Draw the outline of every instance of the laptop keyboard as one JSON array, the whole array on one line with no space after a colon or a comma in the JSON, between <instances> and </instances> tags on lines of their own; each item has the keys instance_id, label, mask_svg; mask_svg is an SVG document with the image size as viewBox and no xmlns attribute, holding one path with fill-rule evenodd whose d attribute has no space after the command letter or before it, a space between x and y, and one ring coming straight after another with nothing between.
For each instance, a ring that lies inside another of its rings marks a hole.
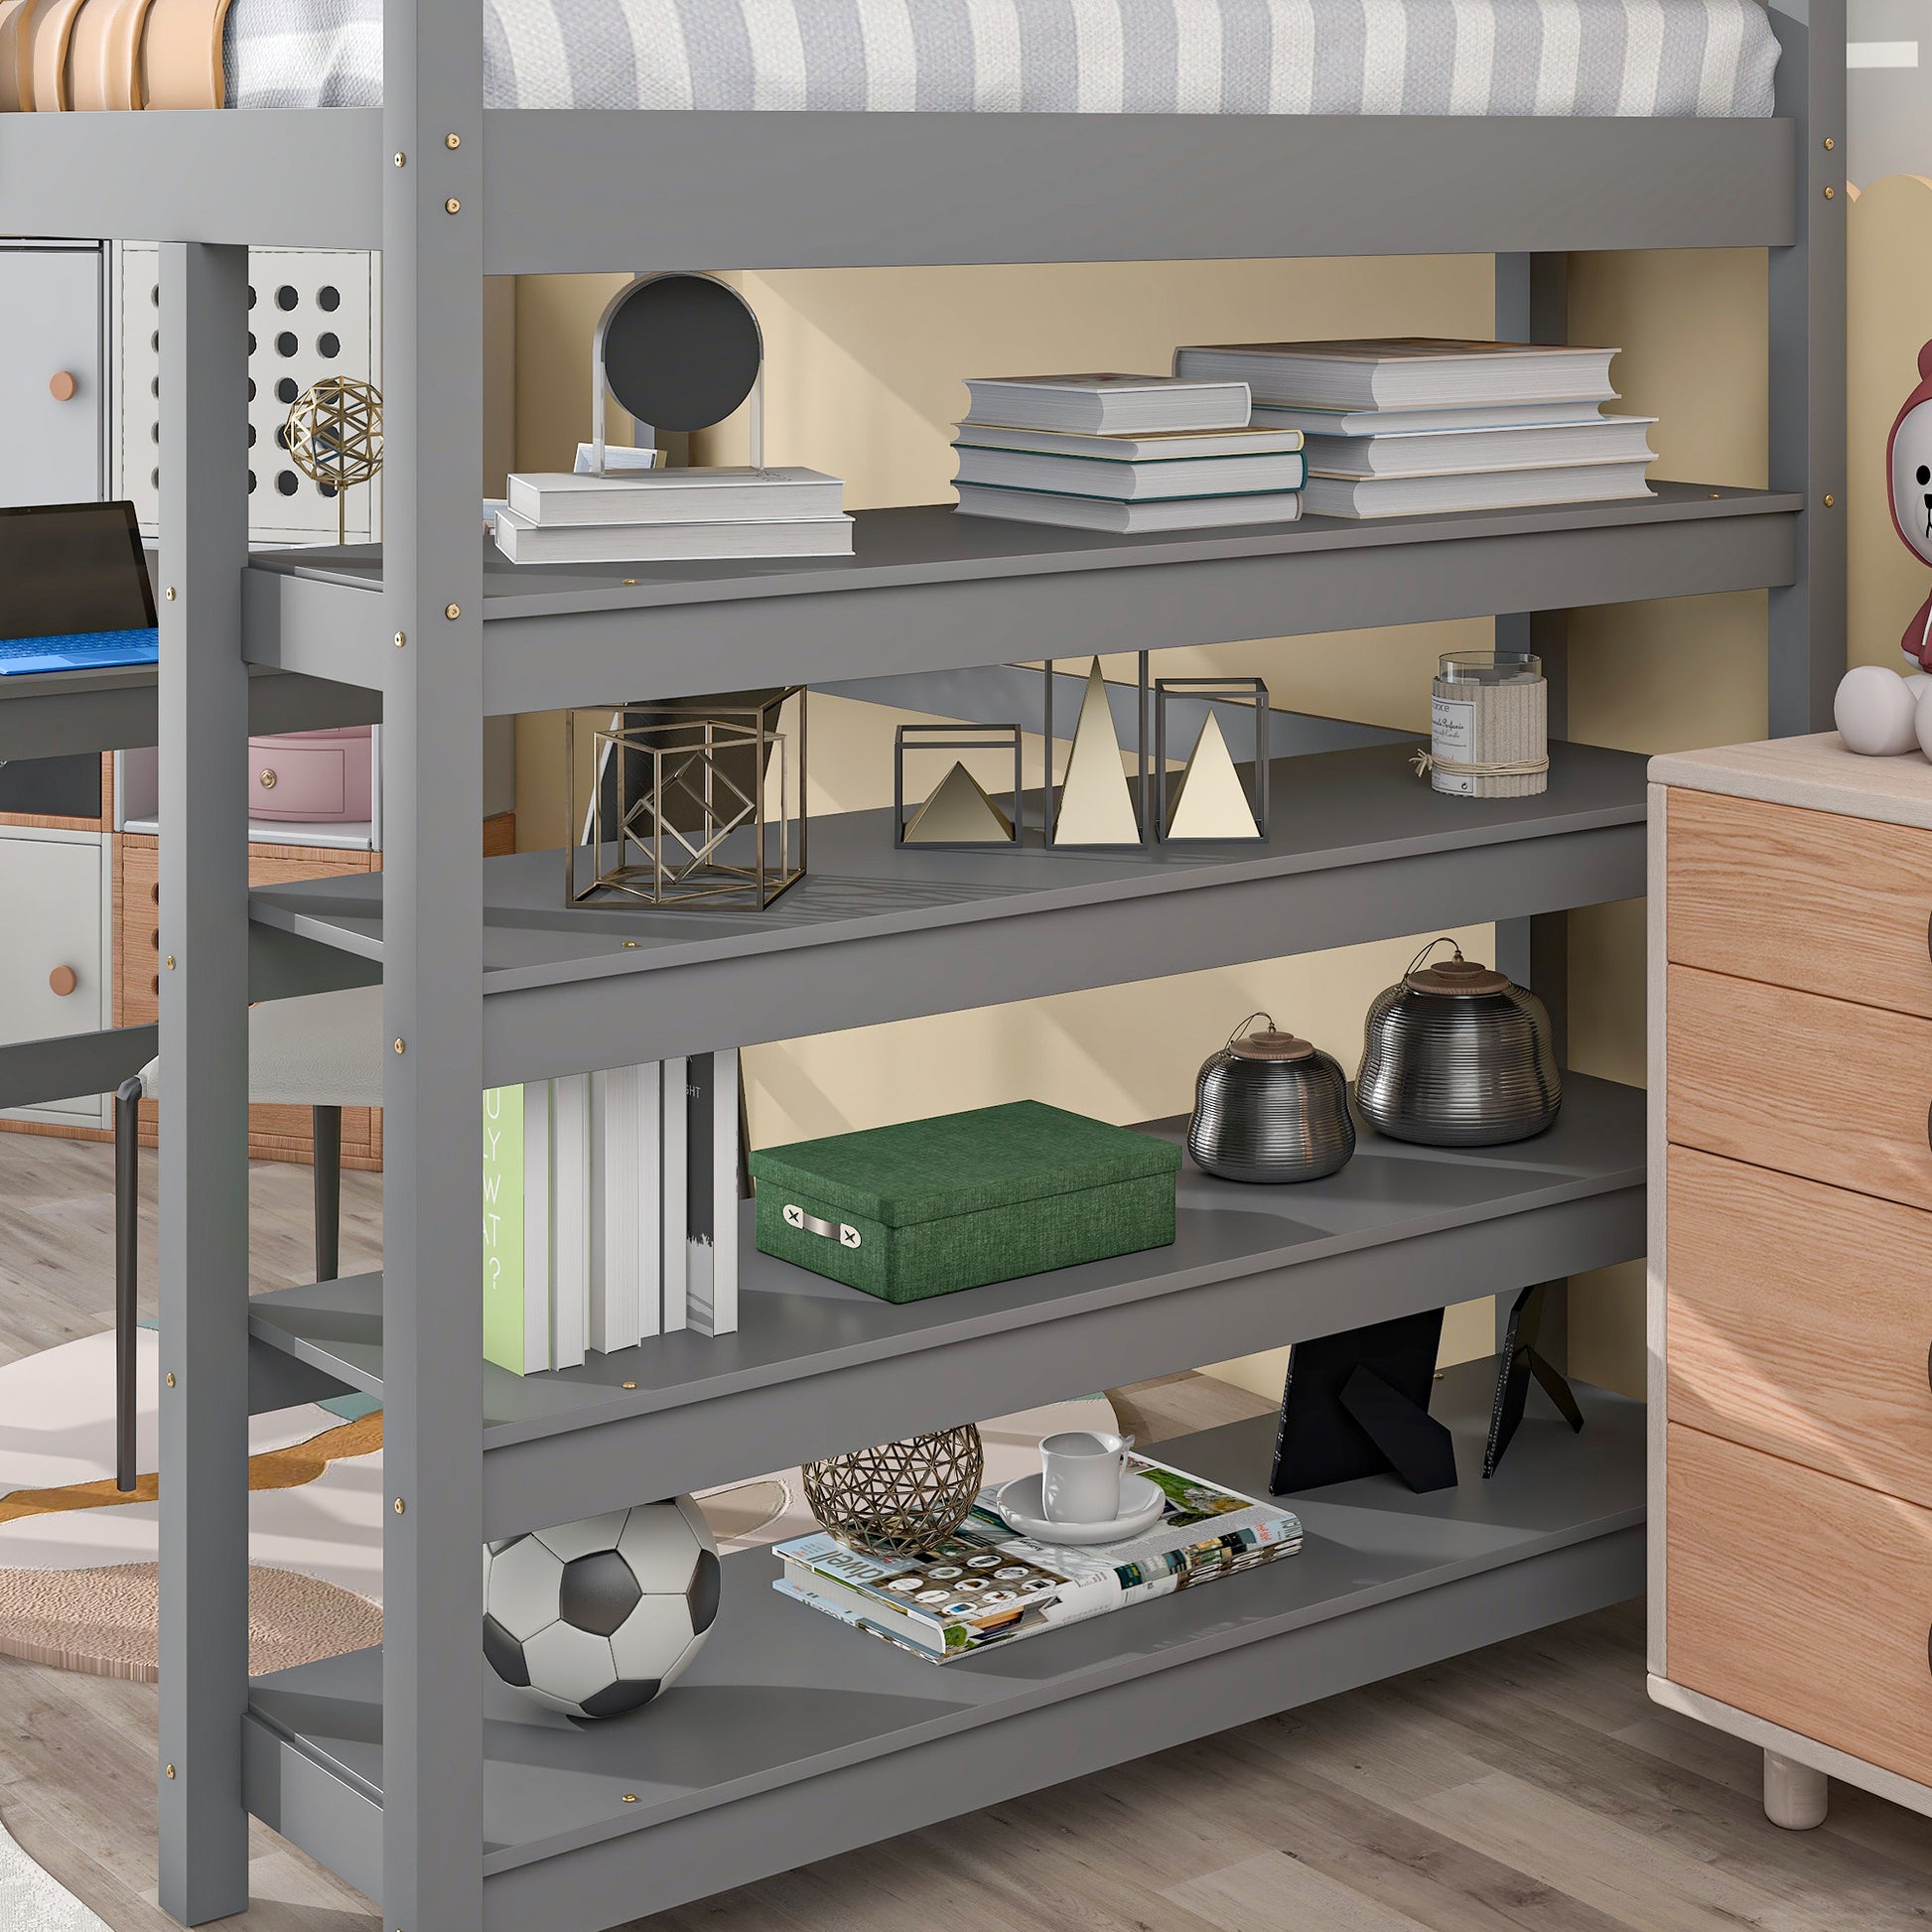
<instances>
[{"instance_id":1,"label":"laptop keyboard","mask_svg":"<svg viewBox=\"0 0 1932 1932\"><path fill-rule=\"evenodd\" d=\"M158 662L158 628L149 627L5 639L0 637L0 676L72 669L150 664Z\"/></svg>"}]
</instances>

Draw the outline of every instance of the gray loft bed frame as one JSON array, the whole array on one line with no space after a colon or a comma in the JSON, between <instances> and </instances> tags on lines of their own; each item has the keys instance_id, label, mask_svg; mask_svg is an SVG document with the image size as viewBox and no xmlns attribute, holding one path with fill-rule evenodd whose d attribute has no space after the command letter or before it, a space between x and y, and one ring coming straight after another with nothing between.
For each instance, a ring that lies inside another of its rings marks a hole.
<instances>
[{"instance_id":1,"label":"gray loft bed frame","mask_svg":"<svg viewBox=\"0 0 1932 1932\"><path fill-rule=\"evenodd\" d=\"M725 1591L755 1695L695 1685L633 1726L580 1734L522 1724L485 1679L477 1633L482 1540L706 1476L720 1482L912 1426L918 1400L1058 1392L1227 1354L1425 1305L1641 1253L1642 1108L1625 1090L1578 1081L1558 1177L1540 1188L1449 1175L1378 1220L1340 1190L1305 1196L1317 1239L1222 1239L1205 1208L1183 1267L1128 1267L952 1301L902 1328L845 1341L754 1267L740 1336L658 1349L633 1394L594 1369L506 1390L480 1355L477 1151L460 1124L506 1067L590 1064L605 1027L717 1029L700 974L655 979L663 949L637 948L629 972L537 967L511 985L457 936L517 923L478 854L483 715L621 697L646 663L655 693L776 676L825 681L984 665L1021 623L1072 640L1184 643L1500 608L1499 639L1544 654L1563 721L1563 603L1766 587L1772 732L1823 725L1844 654L1844 0L1769 0L1783 52L1771 121L1447 120L483 111L481 15L469 0L387 0L381 110L0 116L0 231L163 239L161 792L163 982L161 1902L187 1924L243 1908L249 1808L375 1896L397 1932L584 1932L1632 1594L1641 1586L1641 1433L1607 1396L1601 1426L1445 1503L1308 1500L1311 1554L1215 1590L1204 1621L1191 1593L1027 1645L1017 1666L921 1675L805 1612L778 1618L755 1570ZM963 534L890 512L812 586L695 570L550 600L485 569L476 521L482 483L482 277L498 272L1494 252L1500 333L1563 338L1565 250L1764 245L1770 250L1771 490L1664 491L1654 504L1118 549L1065 533ZM1254 942L1287 949L1405 929L1420 902L1502 919L1501 964L1560 990L1563 906L1641 892L1642 762L1596 753L1516 823L1444 842L1416 802L1375 852L1283 854L1200 877ZM245 503L245 244L382 248L387 560L381 578L248 556ZM385 1273L248 1309L245 1002L379 973L387 991ZM344 1386L377 1390L386 1405L385 1649L249 1688L246 1669L247 1412ZM381 702L387 843L374 933L331 881L265 898L251 948L241 739L264 715L262 671L278 673L276 722L345 722ZM1058 984L1117 977L1122 943L1171 972L1189 955L1140 870L1091 863L1086 893L1041 892L1072 953ZM0 750L127 743L155 699L116 681L0 690ZM907 911L890 946L847 933L855 972L933 961L934 982L898 1010L977 1004L971 976L939 970L934 921ZM1404 1553L1367 1588L1316 1547L1386 1508ZM0 1095L56 1077L36 1046L0 1054ZM1297 930L1282 931L1277 873L1296 875ZM1150 584L1187 617L1156 634ZM1004 941L1015 983L1041 955ZM758 1031L786 1017L779 973ZM651 1739L705 1759L654 1764ZM75 1045L67 1078L107 1050Z\"/></svg>"}]
</instances>

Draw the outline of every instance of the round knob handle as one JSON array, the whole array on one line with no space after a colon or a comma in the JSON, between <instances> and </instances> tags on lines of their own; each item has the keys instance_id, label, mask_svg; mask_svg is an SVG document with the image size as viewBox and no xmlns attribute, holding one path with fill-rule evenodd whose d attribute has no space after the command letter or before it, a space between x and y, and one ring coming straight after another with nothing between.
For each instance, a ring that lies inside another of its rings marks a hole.
<instances>
[{"instance_id":1,"label":"round knob handle","mask_svg":"<svg viewBox=\"0 0 1932 1932\"><path fill-rule=\"evenodd\" d=\"M71 400L77 392L78 385L75 376L68 370L59 370L49 380L49 392L56 401L65 403Z\"/></svg>"},{"instance_id":2,"label":"round knob handle","mask_svg":"<svg viewBox=\"0 0 1932 1932\"><path fill-rule=\"evenodd\" d=\"M53 969L49 976L50 989L59 997L67 997L74 992L78 984L78 976L71 966L62 964Z\"/></svg>"},{"instance_id":3,"label":"round knob handle","mask_svg":"<svg viewBox=\"0 0 1932 1932\"><path fill-rule=\"evenodd\" d=\"M265 767L259 772L258 779L260 787L265 790L272 790L277 784L277 773L273 767Z\"/></svg>"}]
</instances>

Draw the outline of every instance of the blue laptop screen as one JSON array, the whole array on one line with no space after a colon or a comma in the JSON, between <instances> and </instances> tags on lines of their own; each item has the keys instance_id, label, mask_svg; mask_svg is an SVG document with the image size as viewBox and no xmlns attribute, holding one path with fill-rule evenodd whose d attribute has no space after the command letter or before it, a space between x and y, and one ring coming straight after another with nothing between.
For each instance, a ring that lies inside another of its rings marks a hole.
<instances>
[{"instance_id":1,"label":"blue laptop screen","mask_svg":"<svg viewBox=\"0 0 1932 1932\"><path fill-rule=\"evenodd\" d=\"M155 663L159 655L153 595L131 503L90 503L0 508L0 675Z\"/></svg>"}]
</instances>

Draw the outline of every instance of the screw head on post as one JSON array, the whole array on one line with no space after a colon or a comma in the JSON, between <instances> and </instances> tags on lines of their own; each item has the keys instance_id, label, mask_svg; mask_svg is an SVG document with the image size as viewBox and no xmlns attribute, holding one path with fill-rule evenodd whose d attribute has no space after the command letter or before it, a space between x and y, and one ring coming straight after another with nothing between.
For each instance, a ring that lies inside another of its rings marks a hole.
<instances>
[{"instance_id":1,"label":"screw head on post","mask_svg":"<svg viewBox=\"0 0 1932 1932\"><path fill-rule=\"evenodd\" d=\"M461 606L455 603L451 603L445 606L445 618L450 621L455 621L461 618L462 614Z\"/></svg>"}]
</instances>

